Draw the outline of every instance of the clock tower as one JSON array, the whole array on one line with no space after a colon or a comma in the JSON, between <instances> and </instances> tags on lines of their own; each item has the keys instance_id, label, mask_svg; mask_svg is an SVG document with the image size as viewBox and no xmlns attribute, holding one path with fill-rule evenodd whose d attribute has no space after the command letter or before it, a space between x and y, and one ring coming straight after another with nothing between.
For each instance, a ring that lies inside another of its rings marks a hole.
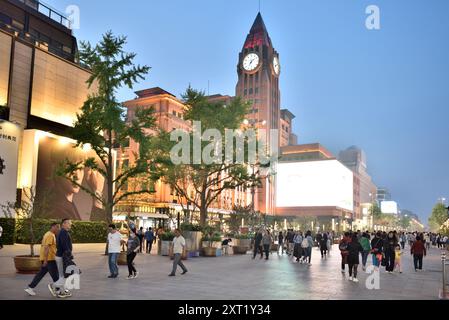
<instances>
[{"instance_id":1,"label":"clock tower","mask_svg":"<svg viewBox=\"0 0 449 320\"><path fill-rule=\"evenodd\" d=\"M274 48L262 17L260 13L258 13L239 55L239 59L237 68L238 76L238 82L236 88L236 95L251 103L251 107L247 119L253 125L258 128L267 130L267 142L272 141L270 135L270 130L275 129L279 130L280 114L280 100L279 79L280 71L279 54ZM256 191L254 202L255 210L268 214L275 214L275 176L263 180L263 186ZM277 134L277 140L279 143L279 134Z\"/></svg>"}]
</instances>

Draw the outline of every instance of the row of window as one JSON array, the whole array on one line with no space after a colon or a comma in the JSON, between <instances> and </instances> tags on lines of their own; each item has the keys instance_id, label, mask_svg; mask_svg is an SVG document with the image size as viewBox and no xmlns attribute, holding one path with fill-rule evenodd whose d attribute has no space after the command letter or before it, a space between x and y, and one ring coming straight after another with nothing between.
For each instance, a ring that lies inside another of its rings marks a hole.
<instances>
[{"instance_id":1,"label":"row of window","mask_svg":"<svg viewBox=\"0 0 449 320\"><path fill-rule=\"evenodd\" d=\"M184 119L184 117L182 113L175 111L177 110L172 110L172 115L181 119Z\"/></svg>"},{"instance_id":2,"label":"row of window","mask_svg":"<svg viewBox=\"0 0 449 320\"><path fill-rule=\"evenodd\" d=\"M256 94L256 96L259 92L259 88L257 86L256 88L252 89L254 88L244 89L244 96L249 95Z\"/></svg>"}]
</instances>

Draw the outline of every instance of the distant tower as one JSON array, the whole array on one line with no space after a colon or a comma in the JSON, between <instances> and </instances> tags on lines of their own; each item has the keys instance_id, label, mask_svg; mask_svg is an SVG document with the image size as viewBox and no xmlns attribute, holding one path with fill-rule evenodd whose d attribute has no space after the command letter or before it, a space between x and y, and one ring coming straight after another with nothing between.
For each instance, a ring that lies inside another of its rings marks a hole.
<instances>
[{"instance_id":1,"label":"distant tower","mask_svg":"<svg viewBox=\"0 0 449 320\"><path fill-rule=\"evenodd\" d=\"M270 129L279 129L280 115L280 97L279 82L280 70L279 55L273 46L260 12L259 12L247 37L241 52L239 54L239 59L237 68L238 76L238 82L236 88L236 95L251 103L251 107L248 119L259 128L267 129L268 134ZM273 177L263 182L263 186L257 193L255 203L255 209L268 214L274 214L275 210L274 188L275 180Z\"/></svg>"}]
</instances>

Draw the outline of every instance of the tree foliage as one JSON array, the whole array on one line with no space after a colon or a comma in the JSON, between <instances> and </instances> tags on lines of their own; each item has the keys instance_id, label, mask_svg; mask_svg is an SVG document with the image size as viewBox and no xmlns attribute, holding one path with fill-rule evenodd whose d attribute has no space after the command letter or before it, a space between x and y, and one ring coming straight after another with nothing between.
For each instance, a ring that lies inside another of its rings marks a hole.
<instances>
[{"instance_id":1,"label":"tree foliage","mask_svg":"<svg viewBox=\"0 0 449 320\"><path fill-rule=\"evenodd\" d=\"M448 210L443 203L439 203L434 206L434 207L430 216L428 220L429 227L431 231L436 232L440 231L441 226L448 220Z\"/></svg>"},{"instance_id":2,"label":"tree foliage","mask_svg":"<svg viewBox=\"0 0 449 320\"><path fill-rule=\"evenodd\" d=\"M155 128L155 121L152 109L136 109L135 115L131 121L126 121L125 109L117 99L117 90L124 86L132 89L133 85L140 79L144 79L150 68L146 66L134 66L135 53L127 53L122 49L126 43L126 37L115 36L110 31L105 34L100 42L94 46L87 42L82 42L79 54L80 61L88 67L92 73L87 82L89 87L94 86L97 90L85 102L71 132L71 136L77 141L77 148L88 144L96 154L98 158L91 157L81 162L73 162L67 159L60 167L56 173L60 176L65 177L93 197L105 210L92 213L92 220L112 221L113 208L120 201L131 196L152 192L146 188L131 191L127 190L128 181L139 177L157 179L154 168L156 161L154 161L154 141L147 134L146 130ZM117 168L118 173L114 176L114 149L120 148L128 144L130 139L138 143L139 147L135 163ZM74 178L76 170L87 170L94 181L87 187L77 182ZM105 181L107 191L103 192L102 187Z\"/></svg>"}]
</instances>

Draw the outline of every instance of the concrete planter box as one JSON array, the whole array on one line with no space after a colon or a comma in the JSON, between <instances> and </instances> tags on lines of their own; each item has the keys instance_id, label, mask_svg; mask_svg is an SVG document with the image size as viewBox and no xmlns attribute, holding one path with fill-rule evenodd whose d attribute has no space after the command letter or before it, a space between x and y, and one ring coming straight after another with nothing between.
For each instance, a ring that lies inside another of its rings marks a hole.
<instances>
[{"instance_id":1,"label":"concrete planter box","mask_svg":"<svg viewBox=\"0 0 449 320\"><path fill-rule=\"evenodd\" d=\"M190 252L195 252L199 254L200 251L202 247L201 239L202 237L202 232L198 231L183 231L183 237L185 238L186 242L186 250Z\"/></svg>"},{"instance_id":2,"label":"concrete planter box","mask_svg":"<svg viewBox=\"0 0 449 320\"><path fill-rule=\"evenodd\" d=\"M242 255L247 254L248 248L245 246L233 246L232 248L234 256L235 255Z\"/></svg>"},{"instance_id":3,"label":"concrete planter box","mask_svg":"<svg viewBox=\"0 0 449 320\"><path fill-rule=\"evenodd\" d=\"M203 256L208 257L216 257L217 255L217 251L218 249L214 247L203 247Z\"/></svg>"},{"instance_id":4,"label":"concrete planter box","mask_svg":"<svg viewBox=\"0 0 449 320\"><path fill-rule=\"evenodd\" d=\"M214 241L211 243L211 247L221 249L221 243L223 243L218 241ZM209 247L210 244L209 241L202 241L202 248Z\"/></svg>"},{"instance_id":5,"label":"concrete planter box","mask_svg":"<svg viewBox=\"0 0 449 320\"><path fill-rule=\"evenodd\" d=\"M161 241L161 255L164 256L169 256L170 252L170 248L172 243L172 241Z\"/></svg>"}]
</instances>

